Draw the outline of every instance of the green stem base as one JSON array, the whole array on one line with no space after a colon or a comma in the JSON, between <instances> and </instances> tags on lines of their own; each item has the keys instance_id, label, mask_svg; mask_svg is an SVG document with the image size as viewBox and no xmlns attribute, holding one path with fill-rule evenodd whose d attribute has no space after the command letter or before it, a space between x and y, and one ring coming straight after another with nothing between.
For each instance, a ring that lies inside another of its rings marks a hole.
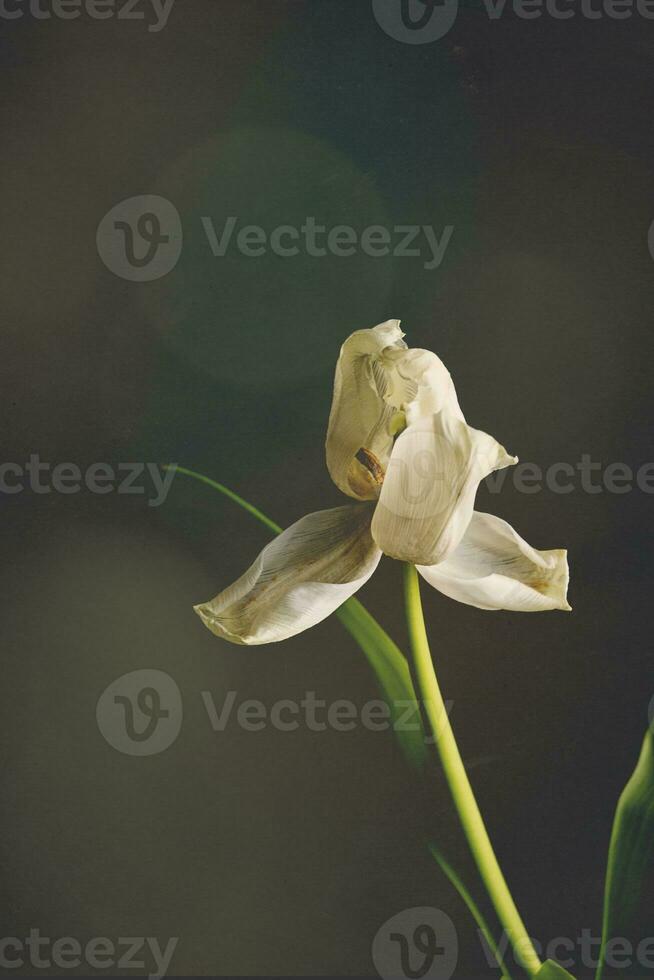
<instances>
[{"instance_id":1,"label":"green stem base","mask_svg":"<svg viewBox=\"0 0 654 980\"><path fill-rule=\"evenodd\" d=\"M455 806L473 857L500 921L514 950L517 960L531 976L536 976L542 965L514 902L494 852L459 751L436 676L428 643L421 602L418 573L413 565L407 564L405 568L405 601L410 639L421 696Z\"/></svg>"}]
</instances>

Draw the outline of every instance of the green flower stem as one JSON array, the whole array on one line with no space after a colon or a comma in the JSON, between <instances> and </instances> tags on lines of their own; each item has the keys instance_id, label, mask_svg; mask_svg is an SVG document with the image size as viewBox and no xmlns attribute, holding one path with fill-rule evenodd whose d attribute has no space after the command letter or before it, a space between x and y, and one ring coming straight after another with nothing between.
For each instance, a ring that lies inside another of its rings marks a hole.
<instances>
[{"instance_id":1,"label":"green flower stem","mask_svg":"<svg viewBox=\"0 0 654 980\"><path fill-rule=\"evenodd\" d=\"M426 712L456 809L473 856L499 919L516 954L516 958L531 976L535 976L542 965L519 914L498 863L471 786L453 733L434 669L426 632L420 596L418 573L413 565L405 564L405 601L410 640L415 662L417 677Z\"/></svg>"}]
</instances>

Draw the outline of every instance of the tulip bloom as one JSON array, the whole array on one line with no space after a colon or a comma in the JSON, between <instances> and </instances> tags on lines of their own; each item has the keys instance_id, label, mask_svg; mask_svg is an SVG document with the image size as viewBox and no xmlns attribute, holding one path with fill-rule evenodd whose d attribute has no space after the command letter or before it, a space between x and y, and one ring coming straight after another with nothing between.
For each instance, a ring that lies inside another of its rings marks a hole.
<instances>
[{"instance_id":1,"label":"tulip bloom","mask_svg":"<svg viewBox=\"0 0 654 980\"><path fill-rule=\"evenodd\" d=\"M321 622L351 596L372 576L383 554L414 564L428 583L447 596L481 609L522 611L567 610L568 563L565 550L538 551L525 542L509 524L494 516L473 511L478 483L494 471L518 462L491 436L468 425L459 406L451 376L440 359L430 351L407 348L397 319L372 328L355 332L343 344L337 366L326 444L327 467L336 486L356 502L305 516L268 544L244 575L209 602L194 607L207 627L215 634L234 643L253 645L281 641Z\"/></svg>"}]
</instances>

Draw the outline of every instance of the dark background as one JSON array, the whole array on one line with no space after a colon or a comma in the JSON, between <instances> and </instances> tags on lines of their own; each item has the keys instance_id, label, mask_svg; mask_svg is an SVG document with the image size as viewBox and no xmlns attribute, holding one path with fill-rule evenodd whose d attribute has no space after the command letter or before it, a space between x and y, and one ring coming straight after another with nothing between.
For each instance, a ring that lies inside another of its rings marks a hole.
<instances>
[{"instance_id":1,"label":"dark background","mask_svg":"<svg viewBox=\"0 0 654 980\"><path fill-rule=\"evenodd\" d=\"M23 464L32 452L49 462L176 461L227 483L283 524L341 501L324 468L323 444L338 346L352 330L400 316L410 344L435 349L452 371L466 416L528 462L624 461L636 469L652 458L650 404L654 270L646 239L654 213L654 21L626 20L489 18L483 9L462 8L450 33L433 44L405 45L382 32L367 0L178 0L165 29L149 34L145 22L0 20L2 237L0 241L2 457ZM420 789L389 733L348 733L212 731L199 692L209 689L219 705L229 690L273 704L278 698L377 698L374 679L357 646L334 619L280 646L248 649L229 646L205 631L190 607L234 580L268 539L265 530L219 495L179 474L163 507L149 509L143 496L22 494L0 498L2 525L2 934L23 937L34 927L46 936L179 936L171 972L178 975L372 975L371 942L382 922L403 909L435 905L456 921L461 949L457 977L491 977L464 907L424 850L425 833L437 838L473 882L474 873L439 775ZM616 798L637 759L651 696L651 497L643 493L518 493L508 480L501 494L480 490L478 506L508 519L536 548L569 547L572 615L486 614L423 589L433 651L454 724L504 870L529 929L541 941L599 931L606 851ZM453 224L455 231L442 266L430 272L415 258L212 257L198 218L210 214L218 228L231 213L268 229L316 215L329 225ZM159 668L177 680L185 704L183 732L167 751L144 759L122 755L104 741L95 723L96 700L111 680L137 668ZM183 258L166 278L139 285L114 276L98 257L94 239L100 218L123 198L158 193L176 203L185 231ZM399 565L386 559L360 597L402 646L406 646ZM654 934L650 900L638 936Z\"/></svg>"}]
</instances>

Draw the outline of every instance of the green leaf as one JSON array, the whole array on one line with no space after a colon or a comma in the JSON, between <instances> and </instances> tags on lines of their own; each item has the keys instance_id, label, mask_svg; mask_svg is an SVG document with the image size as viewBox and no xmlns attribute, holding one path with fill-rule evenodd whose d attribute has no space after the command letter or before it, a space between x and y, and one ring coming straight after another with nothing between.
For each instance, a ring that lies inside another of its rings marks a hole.
<instances>
[{"instance_id":1,"label":"green leaf","mask_svg":"<svg viewBox=\"0 0 654 980\"><path fill-rule=\"evenodd\" d=\"M571 974L557 964L548 959L542 966L534 978L534 980L574 980Z\"/></svg>"},{"instance_id":2,"label":"green leaf","mask_svg":"<svg viewBox=\"0 0 654 980\"><path fill-rule=\"evenodd\" d=\"M389 708L393 729L407 760L413 767L420 768L424 763L427 755L425 734L419 704L406 658L377 621L356 598L350 598L335 614L360 646L375 674L382 693Z\"/></svg>"},{"instance_id":3,"label":"green leaf","mask_svg":"<svg viewBox=\"0 0 654 980\"><path fill-rule=\"evenodd\" d=\"M373 670L385 700L389 707L391 724L406 758L411 765L418 768L424 764L427 755L425 734L417 697L406 657L377 621L356 598L350 598L337 610L336 615L361 648ZM276 535L283 529L253 505L225 486L201 474L183 467L165 465L163 469L173 469L215 489L247 511Z\"/></svg>"},{"instance_id":4,"label":"green leaf","mask_svg":"<svg viewBox=\"0 0 654 980\"><path fill-rule=\"evenodd\" d=\"M174 464L162 465L162 469L169 470L189 476L198 481L218 491L244 509L275 534L281 533L283 529L269 518L260 510L230 489L224 485L207 477L202 474Z\"/></svg>"},{"instance_id":5,"label":"green leaf","mask_svg":"<svg viewBox=\"0 0 654 980\"><path fill-rule=\"evenodd\" d=\"M609 850L605 890L602 944L597 980L601 978L604 968L604 956L606 945L611 938L628 935L630 921L638 907L644 878L650 868L654 847L654 729L649 729L646 735L637 765L619 799L616 810Z\"/></svg>"},{"instance_id":6,"label":"green leaf","mask_svg":"<svg viewBox=\"0 0 654 980\"><path fill-rule=\"evenodd\" d=\"M502 954L493 936L487 921L459 873L450 865L445 856L434 843L429 843L428 847L432 855L465 904L483 936L489 948L493 953L501 971L501 980L513 980Z\"/></svg>"}]
</instances>

